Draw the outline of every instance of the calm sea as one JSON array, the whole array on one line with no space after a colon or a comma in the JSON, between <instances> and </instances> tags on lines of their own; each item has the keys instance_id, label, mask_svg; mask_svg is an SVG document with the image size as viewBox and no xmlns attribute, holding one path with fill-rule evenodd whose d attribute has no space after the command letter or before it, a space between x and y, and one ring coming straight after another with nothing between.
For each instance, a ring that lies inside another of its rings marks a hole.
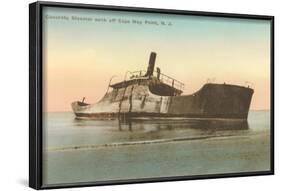
<instances>
[{"instance_id":1,"label":"calm sea","mask_svg":"<svg viewBox=\"0 0 281 191\"><path fill-rule=\"evenodd\" d=\"M175 176L243 172L268 170L270 166L270 113L266 111L253 111L249 113L248 121L227 120L185 119L181 118L171 119L152 119L146 118L127 121L109 120L77 120L71 112L45 113L43 129L43 172L43 184L52 184L130 179Z\"/></svg>"}]
</instances>

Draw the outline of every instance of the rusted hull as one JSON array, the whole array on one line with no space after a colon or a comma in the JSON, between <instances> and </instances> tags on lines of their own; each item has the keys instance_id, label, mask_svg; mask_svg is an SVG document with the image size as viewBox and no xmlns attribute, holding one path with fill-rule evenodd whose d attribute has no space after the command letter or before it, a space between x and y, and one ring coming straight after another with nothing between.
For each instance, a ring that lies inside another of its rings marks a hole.
<instances>
[{"instance_id":1,"label":"rusted hull","mask_svg":"<svg viewBox=\"0 0 281 191\"><path fill-rule=\"evenodd\" d=\"M153 117L175 117L198 118L214 118L237 119L247 120L249 109L253 92L253 89L241 86L222 84L206 84L198 91L191 95L175 96L160 96L152 93L148 84L132 84L125 88L121 88L108 93L96 104L81 104L81 102L76 102L72 103L73 110L77 118L82 119L103 119L130 118Z\"/></svg>"}]
</instances>

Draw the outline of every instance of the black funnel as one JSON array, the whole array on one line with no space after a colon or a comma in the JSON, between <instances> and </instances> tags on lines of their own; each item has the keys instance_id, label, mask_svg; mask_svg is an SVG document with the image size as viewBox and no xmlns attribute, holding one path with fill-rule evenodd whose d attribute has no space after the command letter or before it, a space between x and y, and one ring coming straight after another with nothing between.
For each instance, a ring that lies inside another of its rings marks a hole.
<instances>
[{"instance_id":1,"label":"black funnel","mask_svg":"<svg viewBox=\"0 0 281 191\"><path fill-rule=\"evenodd\" d=\"M150 56L149 63L146 74L144 75L147 76L152 76L154 71L155 62L156 58L156 53L155 52L151 52Z\"/></svg>"}]
</instances>

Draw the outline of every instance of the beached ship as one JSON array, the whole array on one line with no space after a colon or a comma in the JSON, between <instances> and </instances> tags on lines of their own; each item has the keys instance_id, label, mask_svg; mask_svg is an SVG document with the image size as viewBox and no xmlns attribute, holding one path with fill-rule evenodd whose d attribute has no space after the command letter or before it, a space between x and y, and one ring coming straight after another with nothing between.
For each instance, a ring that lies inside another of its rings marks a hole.
<instances>
[{"instance_id":1,"label":"beached ship","mask_svg":"<svg viewBox=\"0 0 281 191\"><path fill-rule=\"evenodd\" d=\"M124 81L108 85L112 90L107 92L101 100L94 104L85 103L84 97L82 101L76 101L71 104L73 111L78 119L124 119L129 118L158 117L173 118L177 117L194 118L215 118L238 119L247 120L250 104L254 90L248 86L243 86L227 84L206 83L203 87L193 94L187 95L182 95L184 87L183 83L162 73L158 67L154 71L156 56L156 52L151 52L147 71L126 72ZM126 79L129 72L129 79Z\"/></svg>"}]
</instances>

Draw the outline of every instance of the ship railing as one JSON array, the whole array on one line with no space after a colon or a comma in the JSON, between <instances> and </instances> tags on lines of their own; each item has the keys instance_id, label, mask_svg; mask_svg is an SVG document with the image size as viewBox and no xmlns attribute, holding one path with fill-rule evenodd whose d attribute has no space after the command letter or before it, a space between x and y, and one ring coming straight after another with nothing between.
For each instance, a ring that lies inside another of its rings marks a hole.
<instances>
[{"instance_id":1,"label":"ship railing","mask_svg":"<svg viewBox=\"0 0 281 191\"><path fill-rule=\"evenodd\" d=\"M162 73L160 73L159 80L177 89L182 90L184 89L184 83L181 82L173 78ZM154 75L157 76L157 72L154 72Z\"/></svg>"},{"instance_id":2,"label":"ship railing","mask_svg":"<svg viewBox=\"0 0 281 191\"><path fill-rule=\"evenodd\" d=\"M142 70L138 70L140 71L132 71L134 72L128 71L130 75L129 79L147 79L147 77L143 75L147 74L146 73L146 71Z\"/></svg>"},{"instance_id":3,"label":"ship railing","mask_svg":"<svg viewBox=\"0 0 281 191\"><path fill-rule=\"evenodd\" d=\"M184 83L181 82L169 76L162 73L158 74L158 72L154 71L153 74L153 76L158 78L161 82L177 89L182 90L184 89ZM129 72L130 74L130 79L147 79L146 75L145 77L146 71L142 70L138 71Z\"/></svg>"}]
</instances>

